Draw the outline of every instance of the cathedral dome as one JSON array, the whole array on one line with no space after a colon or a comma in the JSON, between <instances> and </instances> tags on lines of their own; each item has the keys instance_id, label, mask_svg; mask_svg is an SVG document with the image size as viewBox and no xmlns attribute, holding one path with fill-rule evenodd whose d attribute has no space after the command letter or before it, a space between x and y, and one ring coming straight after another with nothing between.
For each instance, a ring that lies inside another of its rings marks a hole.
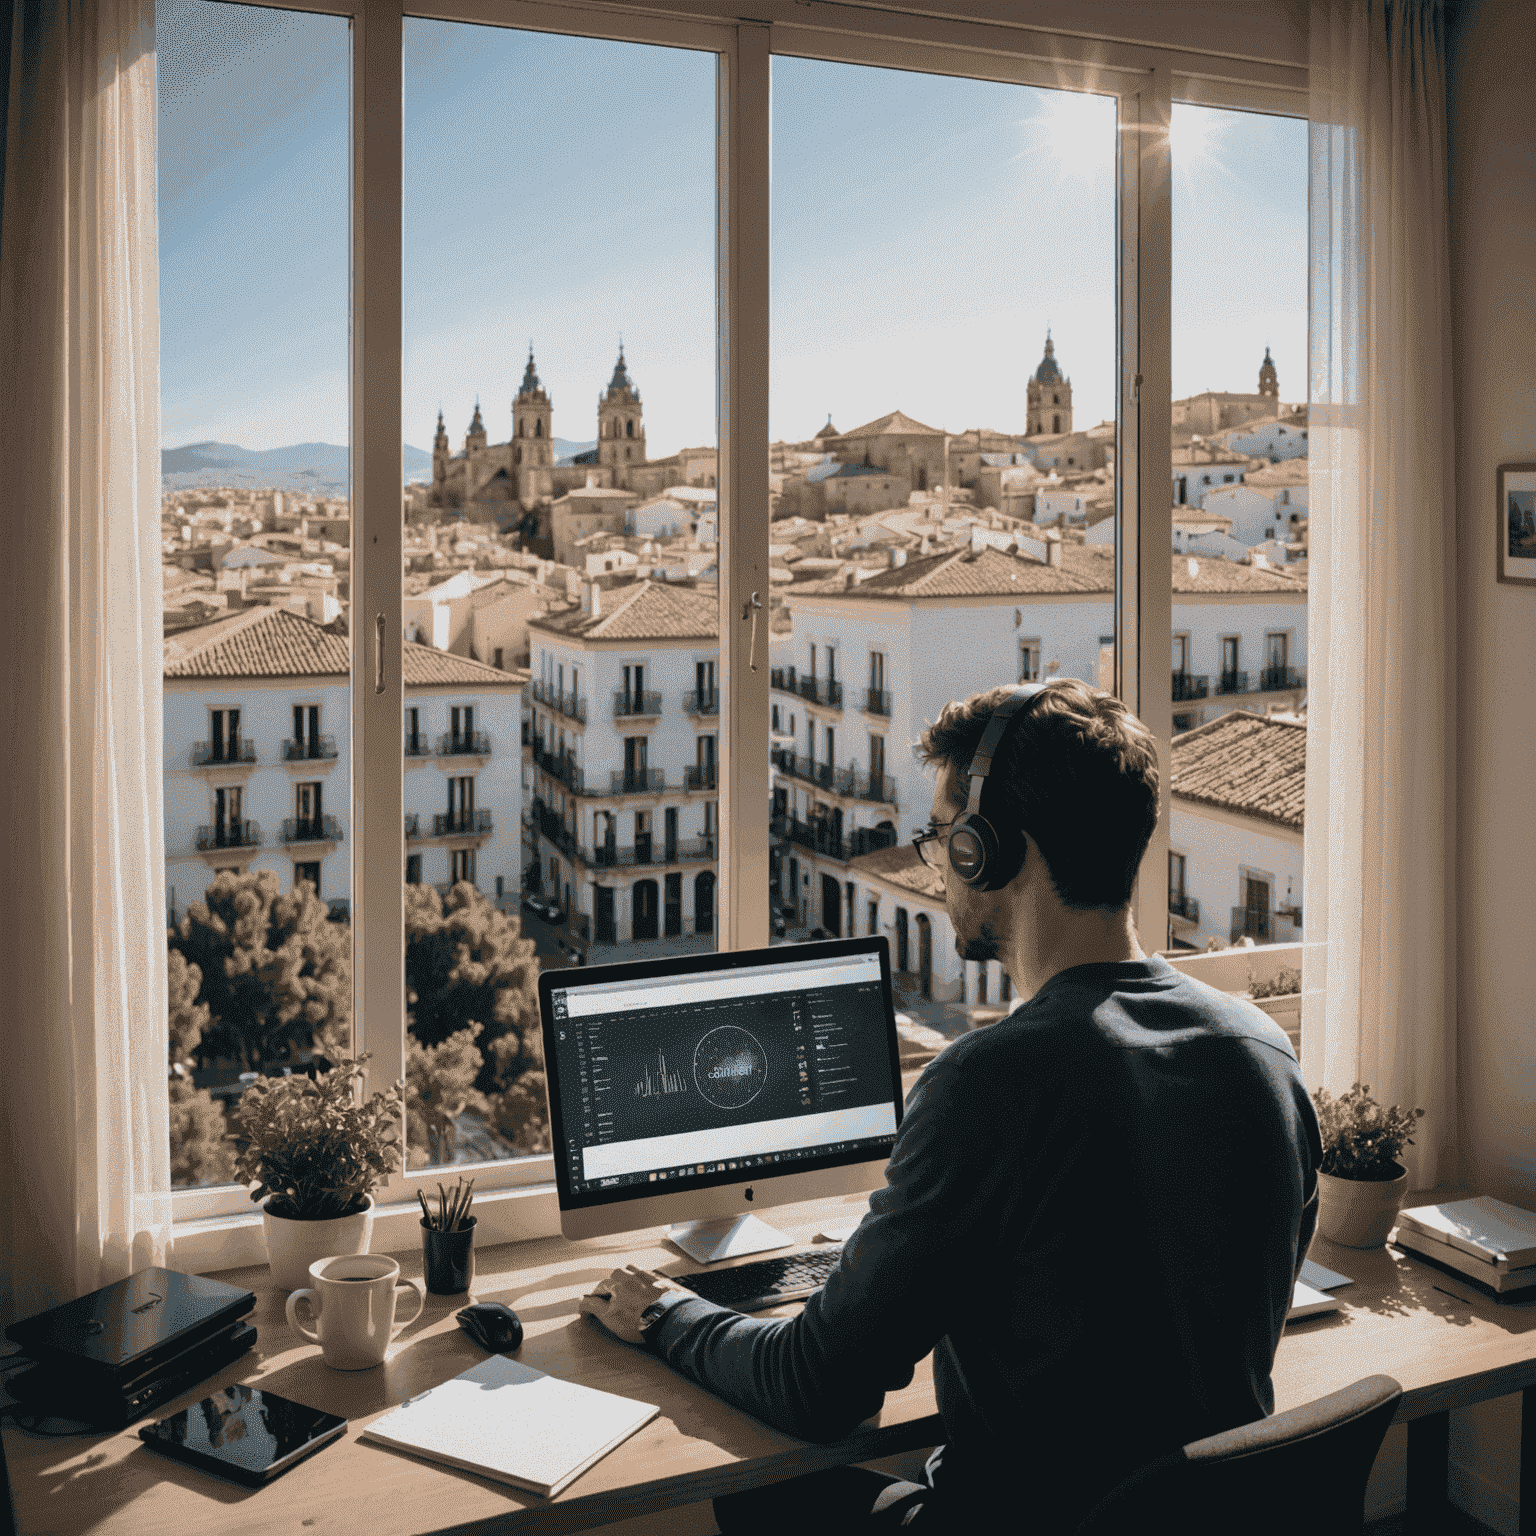
<instances>
[{"instance_id":1,"label":"cathedral dome","mask_svg":"<svg viewBox=\"0 0 1536 1536\"><path fill-rule=\"evenodd\" d=\"M519 397L531 394L540 391L542 387L539 377L536 371L532 346L530 343L530 350L525 372L519 391Z\"/></svg>"},{"instance_id":2,"label":"cathedral dome","mask_svg":"<svg viewBox=\"0 0 1536 1536\"><path fill-rule=\"evenodd\" d=\"M628 374L623 349L621 344L617 361L613 375L607 388L607 397L613 400L621 391L627 391L638 397L638 392Z\"/></svg>"}]
</instances>

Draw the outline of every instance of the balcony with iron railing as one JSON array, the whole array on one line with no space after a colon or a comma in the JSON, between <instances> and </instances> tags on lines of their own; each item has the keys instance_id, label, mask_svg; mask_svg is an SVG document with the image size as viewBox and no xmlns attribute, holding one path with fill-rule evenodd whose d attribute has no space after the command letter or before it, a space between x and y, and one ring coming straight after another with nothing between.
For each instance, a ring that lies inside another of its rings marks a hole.
<instances>
[{"instance_id":1,"label":"balcony with iron railing","mask_svg":"<svg viewBox=\"0 0 1536 1536\"><path fill-rule=\"evenodd\" d=\"M614 691L613 715L616 719L633 718L650 718L659 717L661 713L661 695L658 690Z\"/></svg>"},{"instance_id":2,"label":"balcony with iron railing","mask_svg":"<svg viewBox=\"0 0 1536 1536\"><path fill-rule=\"evenodd\" d=\"M405 732L403 744L403 755L407 758L425 758L433 755L430 736L425 731Z\"/></svg>"},{"instance_id":3,"label":"balcony with iron railing","mask_svg":"<svg viewBox=\"0 0 1536 1536\"><path fill-rule=\"evenodd\" d=\"M717 765L713 763L698 765L689 765L684 767L684 789L691 791L715 790L717 786Z\"/></svg>"},{"instance_id":4,"label":"balcony with iron railing","mask_svg":"<svg viewBox=\"0 0 1536 1536\"><path fill-rule=\"evenodd\" d=\"M787 668L781 667L770 668L770 685L772 689L798 695L796 669L792 666Z\"/></svg>"},{"instance_id":5,"label":"balcony with iron railing","mask_svg":"<svg viewBox=\"0 0 1536 1536\"><path fill-rule=\"evenodd\" d=\"M833 679L819 678L813 675L801 675L798 680L798 693L800 697L810 702L832 709L841 709L843 705L843 693L841 683Z\"/></svg>"},{"instance_id":6,"label":"balcony with iron railing","mask_svg":"<svg viewBox=\"0 0 1536 1536\"><path fill-rule=\"evenodd\" d=\"M532 826L550 841L566 856L574 860L582 858L583 852L573 832L565 825L560 816L536 796L532 805Z\"/></svg>"},{"instance_id":7,"label":"balcony with iron railing","mask_svg":"<svg viewBox=\"0 0 1536 1536\"><path fill-rule=\"evenodd\" d=\"M573 754L568 751L564 754L547 752L544 748L543 738L535 736L531 744L531 757L540 769L576 793L585 794L583 770L575 763Z\"/></svg>"},{"instance_id":8,"label":"balcony with iron railing","mask_svg":"<svg viewBox=\"0 0 1536 1536\"><path fill-rule=\"evenodd\" d=\"M684 694L684 712L690 716L701 717L711 717L719 715L719 690L712 689L703 691L690 690Z\"/></svg>"},{"instance_id":9,"label":"balcony with iron railing","mask_svg":"<svg viewBox=\"0 0 1536 1536\"><path fill-rule=\"evenodd\" d=\"M1168 909L1171 918L1198 924L1200 919L1200 907L1198 899L1186 893L1170 891L1168 898Z\"/></svg>"},{"instance_id":10,"label":"balcony with iron railing","mask_svg":"<svg viewBox=\"0 0 1536 1536\"><path fill-rule=\"evenodd\" d=\"M1267 666L1258 673L1258 686L1261 691L1281 691L1299 689L1305 687L1305 674L1298 669L1286 666Z\"/></svg>"},{"instance_id":11,"label":"balcony with iron railing","mask_svg":"<svg viewBox=\"0 0 1536 1536\"><path fill-rule=\"evenodd\" d=\"M890 718L892 711L892 696L890 691L872 688L868 688L866 694L865 711L870 714Z\"/></svg>"},{"instance_id":12,"label":"balcony with iron railing","mask_svg":"<svg viewBox=\"0 0 1536 1536\"><path fill-rule=\"evenodd\" d=\"M665 771L661 769L610 770L610 795L641 793L653 793L666 789Z\"/></svg>"},{"instance_id":13,"label":"balcony with iron railing","mask_svg":"<svg viewBox=\"0 0 1536 1536\"><path fill-rule=\"evenodd\" d=\"M1196 675L1185 672L1173 672L1172 677L1172 698L1174 702L1207 698L1209 689L1209 675Z\"/></svg>"},{"instance_id":14,"label":"balcony with iron railing","mask_svg":"<svg viewBox=\"0 0 1536 1536\"><path fill-rule=\"evenodd\" d=\"M808 822L787 816L776 816L770 819L770 832L790 843L841 862L895 845L897 835L888 829L876 828L859 828L842 837L834 834L834 825L830 820L818 819Z\"/></svg>"},{"instance_id":15,"label":"balcony with iron railing","mask_svg":"<svg viewBox=\"0 0 1536 1536\"><path fill-rule=\"evenodd\" d=\"M216 742L198 742L191 747L190 762L193 767L245 765L254 764L257 760L254 742L249 738Z\"/></svg>"},{"instance_id":16,"label":"balcony with iron railing","mask_svg":"<svg viewBox=\"0 0 1536 1536\"><path fill-rule=\"evenodd\" d=\"M300 739L285 739L282 744L282 757L284 762L336 759L338 755L335 737L330 734Z\"/></svg>"},{"instance_id":17,"label":"balcony with iron railing","mask_svg":"<svg viewBox=\"0 0 1536 1536\"><path fill-rule=\"evenodd\" d=\"M1216 691L1218 695L1244 694L1249 692L1249 673L1245 670L1231 670L1218 673Z\"/></svg>"},{"instance_id":18,"label":"balcony with iron railing","mask_svg":"<svg viewBox=\"0 0 1536 1536\"><path fill-rule=\"evenodd\" d=\"M438 739L437 756L489 756L491 751L488 733L473 730L442 733Z\"/></svg>"},{"instance_id":19,"label":"balcony with iron railing","mask_svg":"<svg viewBox=\"0 0 1536 1536\"><path fill-rule=\"evenodd\" d=\"M255 847L261 845L262 835L259 823L248 818L198 826L195 841L197 851L204 852L227 848Z\"/></svg>"},{"instance_id":20,"label":"balcony with iron railing","mask_svg":"<svg viewBox=\"0 0 1536 1536\"><path fill-rule=\"evenodd\" d=\"M534 700L571 719L585 723L587 718L587 698L574 690L563 691L539 679L530 684L530 693Z\"/></svg>"},{"instance_id":21,"label":"balcony with iron railing","mask_svg":"<svg viewBox=\"0 0 1536 1536\"><path fill-rule=\"evenodd\" d=\"M343 831L339 821L334 815L324 814L319 816L286 818L282 823L281 842L285 845L318 842L339 842L343 840Z\"/></svg>"},{"instance_id":22,"label":"balcony with iron railing","mask_svg":"<svg viewBox=\"0 0 1536 1536\"><path fill-rule=\"evenodd\" d=\"M489 835L494 830L491 808L480 808L433 814L433 833L434 837L477 835Z\"/></svg>"},{"instance_id":23,"label":"balcony with iron railing","mask_svg":"<svg viewBox=\"0 0 1536 1536\"><path fill-rule=\"evenodd\" d=\"M404 813L403 822L404 840L418 839L421 835L418 813Z\"/></svg>"},{"instance_id":24,"label":"balcony with iron railing","mask_svg":"<svg viewBox=\"0 0 1536 1536\"><path fill-rule=\"evenodd\" d=\"M328 900L328 920L336 923L350 925L350 900L346 898L333 898Z\"/></svg>"}]
</instances>

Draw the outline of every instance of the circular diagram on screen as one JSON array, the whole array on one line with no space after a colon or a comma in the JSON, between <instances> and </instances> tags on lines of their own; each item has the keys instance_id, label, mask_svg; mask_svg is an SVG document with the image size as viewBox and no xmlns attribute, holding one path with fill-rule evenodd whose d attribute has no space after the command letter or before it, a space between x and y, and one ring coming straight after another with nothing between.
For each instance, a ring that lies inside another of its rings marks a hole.
<instances>
[{"instance_id":1,"label":"circular diagram on screen","mask_svg":"<svg viewBox=\"0 0 1536 1536\"><path fill-rule=\"evenodd\" d=\"M693 1073L698 1090L712 1105L725 1110L741 1109L757 1097L766 1083L768 1062L765 1050L749 1032L737 1026L723 1025L708 1031L699 1041L694 1054Z\"/></svg>"}]
</instances>

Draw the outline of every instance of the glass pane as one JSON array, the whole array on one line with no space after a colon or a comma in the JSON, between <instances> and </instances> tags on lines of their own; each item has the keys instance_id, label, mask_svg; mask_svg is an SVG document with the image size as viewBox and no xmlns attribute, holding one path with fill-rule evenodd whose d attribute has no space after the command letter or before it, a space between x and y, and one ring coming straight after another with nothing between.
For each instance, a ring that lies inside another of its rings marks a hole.
<instances>
[{"instance_id":1,"label":"glass pane","mask_svg":"<svg viewBox=\"0 0 1536 1536\"><path fill-rule=\"evenodd\" d=\"M228 1183L235 1174L225 1119L257 1074L282 1075L351 1053L349 502L348 272L348 25L345 19L192 0L162 0L157 9L163 510L165 815L173 1183L180 1187Z\"/></svg>"},{"instance_id":2,"label":"glass pane","mask_svg":"<svg viewBox=\"0 0 1536 1536\"><path fill-rule=\"evenodd\" d=\"M715 499L715 58L697 53L410 19L405 26L405 832L407 861L408 1135L412 1167L481 1162L548 1148L536 991L538 969L714 948L717 923L718 601Z\"/></svg>"},{"instance_id":3,"label":"glass pane","mask_svg":"<svg viewBox=\"0 0 1536 1536\"><path fill-rule=\"evenodd\" d=\"M1012 996L998 963L960 959L937 872L925 869L909 838L929 821L934 783L911 746L947 702L998 685L1060 676L1107 682L1112 677L1115 348L1115 105L1108 98L777 57L773 62L771 453L775 619L771 660L773 899L791 939L882 932L889 938L900 1009L952 1036ZM857 191L853 203L828 202L831 185Z\"/></svg>"},{"instance_id":4,"label":"glass pane","mask_svg":"<svg viewBox=\"0 0 1536 1536\"><path fill-rule=\"evenodd\" d=\"M1260 982L1284 966L1299 970L1302 923L1302 824L1307 708L1308 442L1306 400L1307 284L1307 124L1300 120L1175 104L1173 121L1172 462L1173 738L1170 761L1169 952L1215 950L1235 945L1298 946L1255 963ZM1238 186L1244 187L1242 233L1231 215Z\"/></svg>"}]
</instances>

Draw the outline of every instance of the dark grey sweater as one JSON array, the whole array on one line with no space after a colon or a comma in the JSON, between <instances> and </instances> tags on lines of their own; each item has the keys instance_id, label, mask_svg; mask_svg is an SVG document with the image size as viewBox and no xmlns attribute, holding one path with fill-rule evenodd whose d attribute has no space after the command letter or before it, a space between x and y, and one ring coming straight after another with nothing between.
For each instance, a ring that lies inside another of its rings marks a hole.
<instances>
[{"instance_id":1,"label":"dark grey sweater","mask_svg":"<svg viewBox=\"0 0 1536 1536\"><path fill-rule=\"evenodd\" d=\"M835 1441L872 1415L929 1351L948 1444L934 1480L962 1521L1021 1498L1044 1529L1068 1528L1118 1479L1162 1451L1273 1412L1271 1369L1295 1278L1315 1228L1320 1141L1316 1117L1286 1035L1255 1007L1188 978L1155 956L1145 961L1083 965L1059 974L1002 1022L959 1038L928 1066L915 1086L880 1189L828 1282L796 1318L753 1319L693 1297L677 1297L648 1342L673 1368L771 1425L808 1440Z\"/></svg>"}]
</instances>

